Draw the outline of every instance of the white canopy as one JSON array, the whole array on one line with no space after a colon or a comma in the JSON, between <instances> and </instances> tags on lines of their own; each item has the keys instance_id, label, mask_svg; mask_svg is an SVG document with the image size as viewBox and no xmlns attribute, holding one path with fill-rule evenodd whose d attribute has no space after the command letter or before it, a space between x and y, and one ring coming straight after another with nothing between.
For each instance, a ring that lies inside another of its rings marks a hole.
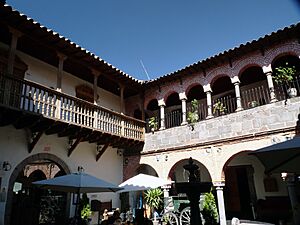
<instances>
[{"instance_id":1,"label":"white canopy","mask_svg":"<svg viewBox=\"0 0 300 225\"><path fill-rule=\"evenodd\" d=\"M138 191L147 190L153 188L155 188L166 185L170 185L171 183L171 181L157 177L149 175L143 174L139 174L127 180L119 185L120 188L125 188L120 191L117 192L123 192Z\"/></svg>"}]
</instances>

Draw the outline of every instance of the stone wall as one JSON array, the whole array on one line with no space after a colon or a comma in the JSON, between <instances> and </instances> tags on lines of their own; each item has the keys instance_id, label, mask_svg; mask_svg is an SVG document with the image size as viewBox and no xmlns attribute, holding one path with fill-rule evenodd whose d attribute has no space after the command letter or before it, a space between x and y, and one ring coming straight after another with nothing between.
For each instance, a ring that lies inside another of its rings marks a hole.
<instances>
[{"instance_id":1,"label":"stone wall","mask_svg":"<svg viewBox=\"0 0 300 225\"><path fill-rule=\"evenodd\" d=\"M296 131L296 128L299 123L299 117L300 97L290 99L246 110L199 122L195 124L193 131L189 125L176 127L160 131L156 131L154 134L150 133L146 134L144 147L142 153L147 153L159 151L163 151L180 149L184 149L190 147L201 146L229 141L240 140L257 136L288 131Z\"/></svg>"}]
</instances>

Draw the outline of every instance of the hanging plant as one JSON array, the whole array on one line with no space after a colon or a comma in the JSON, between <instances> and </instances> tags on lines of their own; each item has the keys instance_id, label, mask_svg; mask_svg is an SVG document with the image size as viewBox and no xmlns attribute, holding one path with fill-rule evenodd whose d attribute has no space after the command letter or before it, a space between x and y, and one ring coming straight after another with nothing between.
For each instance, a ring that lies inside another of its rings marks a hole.
<instances>
[{"instance_id":1,"label":"hanging plant","mask_svg":"<svg viewBox=\"0 0 300 225\"><path fill-rule=\"evenodd\" d=\"M223 103L219 100L213 105L213 113L215 114L217 112L221 115L225 114L226 110L227 110Z\"/></svg>"},{"instance_id":2,"label":"hanging plant","mask_svg":"<svg viewBox=\"0 0 300 225\"><path fill-rule=\"evenodd\" d=\"M158 128L158 123L156 119L156 117L150 117L148 124L150 129L151 129L152 132L156 131Z\"/></svg>"}]
</instances>

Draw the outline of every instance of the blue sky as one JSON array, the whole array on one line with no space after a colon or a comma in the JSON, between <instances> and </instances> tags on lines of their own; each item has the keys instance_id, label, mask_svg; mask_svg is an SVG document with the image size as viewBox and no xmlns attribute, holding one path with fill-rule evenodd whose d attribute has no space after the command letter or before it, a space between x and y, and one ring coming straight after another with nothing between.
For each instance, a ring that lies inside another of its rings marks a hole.
<instances>
[{"instance_id":1,"label":"blue sky","mask_svg":"<svg viewBox=\"0 0 300 225\"><path fill-rule=\"evenodd\" d=\"M84 1L74 0L53 0L49 1L35 0L6 0L9 5L44 25L50 28L97 55L111 64L136 78L148 80L140 61L142 61L151 79L177 70L198 61L214 55L270 33L277 30L299 22L300 14L300 9L294 0L287 0L185 0L88 0Z\"/></svg>"}]
</instances>

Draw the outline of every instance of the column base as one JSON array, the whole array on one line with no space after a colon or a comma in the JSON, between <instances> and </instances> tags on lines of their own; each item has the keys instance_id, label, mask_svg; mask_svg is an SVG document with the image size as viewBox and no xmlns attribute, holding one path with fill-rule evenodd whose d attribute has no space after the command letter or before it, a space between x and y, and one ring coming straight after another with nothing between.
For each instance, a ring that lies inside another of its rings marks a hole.
<instances>
[{"instance_id":1,"label":"column base","mask_svg":"<svg viewBox=\"0 0 300 225\"><path fill-rule=\"evenodd\" d=\"M275 99L271 99L270 103L274 103L278 101L276 98Z\"/></svg>"},{"instance_id":2,"label":"column base","mask_svg":"<svg viewBox=\"0 0 300 225\"><path fill-rule=\"evenodd\" d=\"M210 119L215 117L212 115L208 116L207 115L206 119Z\"/></svg>"},{"instance_id":3,"label":"column base","mask_svg":"<svg viewBox=\"0 0 300 225\"><path fill-rule=\"evenodd\" d=\"M241 106L240 108L238 108L234 111L238 112L244 110Z\"/></svg>"},{"instance_id":4,"label":"column base","mask_svg":"<svg viewBox=\"0 0 300 225\"><path fill-rule=\"evenodd\" d=\"M187 125L189 123L187 122L183 122L182 121L181 126Z\"/></svg>"},{"instance_id":5,"label":"column base","mask_svg":"<svg viewBox=\"0 0 300 225\"><path fill-rule=\"evenodd\" d=\"M165 128L166 127L163 127L159 128L159 130L164 130Z\"/></svg>"}]
</instances>

